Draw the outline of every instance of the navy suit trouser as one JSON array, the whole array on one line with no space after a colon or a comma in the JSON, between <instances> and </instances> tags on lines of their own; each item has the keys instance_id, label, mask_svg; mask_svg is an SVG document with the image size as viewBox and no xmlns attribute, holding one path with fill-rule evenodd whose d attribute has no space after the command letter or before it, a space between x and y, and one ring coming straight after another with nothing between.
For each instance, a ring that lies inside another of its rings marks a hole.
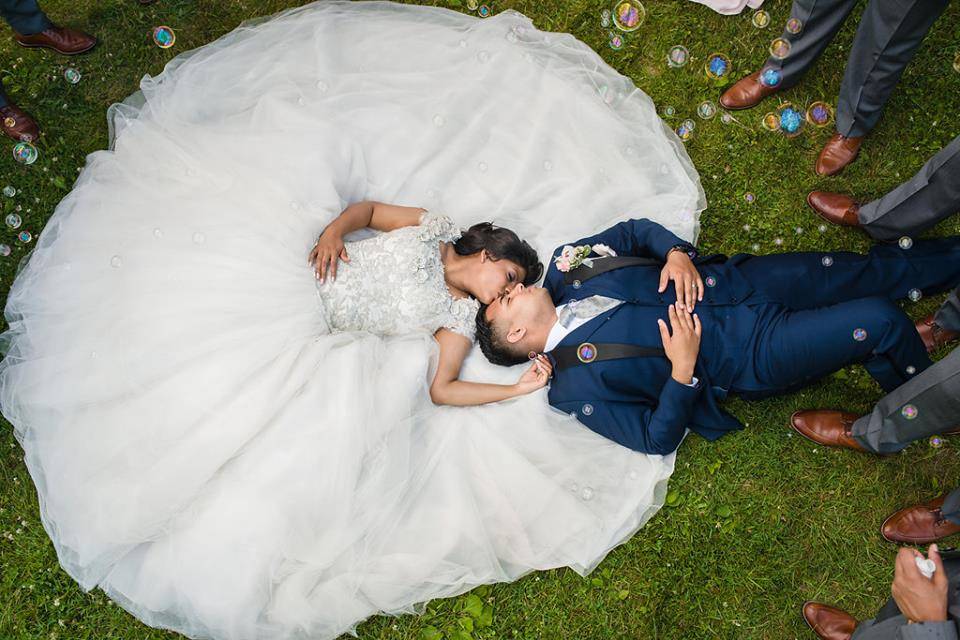
<instances>
[{"instance_id":1,"label":"navy suit trouser","mask_svg":"<svg viewBox=\"0 0 960 640\"><path fill-rule=\"evenodd\" d=\"M54 25L42 10L36 0L0 0L0 15L6 20L13 30L22 35L30 35L39 33Z\"/></svg>"},{"instance_id":2,"label":"navy suit trouser","mask_svg":"<svg viewBox=\"0 0 960 640\"><path fill-rule=\"evenodd\" d=\"M960 236L945 238L914 241L912 248L904 249L897 245L875 245L867 255L848 252L808 252L755 256L741 254L730 258L754 288L754 304L746 300L759 317L749 357L736 376L729 391L751 399L795 389L853 363L862 363L886 392L892 390L932 364L913 322L894 301L905 298L914 288L926 296L951 289L960 283Z\"/></svg>"}]
</instances>

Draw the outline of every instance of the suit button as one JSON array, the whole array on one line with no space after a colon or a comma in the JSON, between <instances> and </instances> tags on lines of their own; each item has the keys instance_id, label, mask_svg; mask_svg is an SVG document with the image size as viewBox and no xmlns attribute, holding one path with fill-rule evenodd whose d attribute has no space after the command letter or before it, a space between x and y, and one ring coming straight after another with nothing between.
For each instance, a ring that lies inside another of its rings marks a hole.
<instances>
[{"instance_id":1,"label":"suit button","mask_svg":"<svg viewBox=\"0 0 960 640\"><path fill-rule=\"evenodd\" d=\"M584 404L582 407L582 411L583 415L590 416L593 412L593 407L592 405L588 403L589 404Z\"/></svg>"},{"instance_id":2,"label":"suit button","mask_svg":"<svg viewBox=\"0 0 960 640\"><path fill-rule=\"evenodd\" d=\"M581 281L577 279L572 282L572 287L575 289L580 289L582 285Z\"/></svg>"},{"instance_id":3,"label":"suit button","mask_svg":"<svg viewBox=\"0 0 960 640\"><path fill-rule=\"evenodd\" d=\"M711 288L716 286L717 282L716 278L712 276L708 276L705 280L705 282L706 286Z\"/></svg>"}]
</instances>

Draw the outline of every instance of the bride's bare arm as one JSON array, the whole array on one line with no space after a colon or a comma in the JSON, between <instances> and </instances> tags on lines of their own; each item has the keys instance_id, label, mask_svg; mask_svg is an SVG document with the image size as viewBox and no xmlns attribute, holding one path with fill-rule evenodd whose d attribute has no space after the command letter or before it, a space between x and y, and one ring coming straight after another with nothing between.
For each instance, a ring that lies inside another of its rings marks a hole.
<instances>
[{"instance_id":1,"label":"bride's bare arm","mask_svg":"<svg viewBox=\"0 0 960 640\"><path fill-rule=\"evenodd\" d=\"M338 258L349 263L349 257L344 247L343 237L350 232L367 227L381 231L388 231L402 227L418 225L424 208L392 205L374 201L362 201L350 205L325 228L308 258L308 263L314 265L317 278L323 283L328 273L333 280L336 276Z\"/></svg>"},{"instance_id":2,"label":"bride's bare arm","mask_svg":"<svg viewBox=\"0 0 960 640\"><path fill-rule=\"evenodd\" d=\"M487 404L526 394L544 387L549 379L551 368L549 361L542 356L530 366L517 383L509 385L469 382L459 380L461 367L472 346L471 342L465 337L447 329L440 329L434 334L440 346L440 354L438 368L430 387L431 400L436 404L456 405L461 406Z\"/></svg>"}]
</instances>

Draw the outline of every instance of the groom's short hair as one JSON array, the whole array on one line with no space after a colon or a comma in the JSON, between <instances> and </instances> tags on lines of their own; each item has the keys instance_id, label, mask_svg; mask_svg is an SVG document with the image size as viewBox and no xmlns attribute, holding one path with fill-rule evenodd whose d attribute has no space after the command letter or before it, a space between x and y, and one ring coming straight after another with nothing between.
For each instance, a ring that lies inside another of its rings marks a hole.
<instances>
[{"instance_id":1,"label":"groom's short hair","mask_svg":"<svg viewBox=\"0 0 960 640\"><path fill-rule=\"evenodd\" d=\"M512 366L527 361L527 354L519 352L515 345L510 344L496 327L494 322L487 319L486 314L489 305L481 304L476 316L476 337L482 352L491 363L503 366Z\"/></svg>"}]
</instances>

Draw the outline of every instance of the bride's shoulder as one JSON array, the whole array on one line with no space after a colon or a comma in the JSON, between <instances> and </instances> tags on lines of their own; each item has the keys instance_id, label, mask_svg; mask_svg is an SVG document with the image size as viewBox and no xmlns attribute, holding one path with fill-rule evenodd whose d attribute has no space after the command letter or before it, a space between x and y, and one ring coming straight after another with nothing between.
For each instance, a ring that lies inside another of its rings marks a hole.
<instances>
[{"instance_id":1,"label":"bride's shoulder","mask_svg":"<svg viewBox=\"0 0 960 640\"><path fill-rule=\"evenodd\" d=\"M461 230L451 218L445 214L441 212L429 209L425 209L420 216L420 222L417 234L418 239L425 241L434 241L439 240L450 241L458 239L461 235Z\"/></svg>"},{"instance_id":2,"label":"bride's shoulder","mask_svg":"<svg viewBox=\"0 0 960 640\"><path fill-rule=\"evenodd\" d=\"M465 337L472 342L475 341L476 315L480 307L480 303L475 299L471 297L463 297L459 298L454 298L450 306L450 316L444 326L446 328Z\"/></svg>"}]
</instances>

